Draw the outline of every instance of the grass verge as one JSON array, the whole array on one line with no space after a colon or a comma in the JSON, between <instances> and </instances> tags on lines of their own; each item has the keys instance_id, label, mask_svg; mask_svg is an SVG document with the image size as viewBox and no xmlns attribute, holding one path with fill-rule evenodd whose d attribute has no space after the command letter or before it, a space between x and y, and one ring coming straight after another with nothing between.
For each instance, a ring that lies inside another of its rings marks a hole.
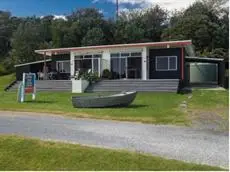
<instances>
[{"instance_id":1,"label":"grass verge","mask_svg":"<svg viewBox=\"0 0 230 172\"><path fill-rule=\"evenodd\" d=\"M224 170L220 168L183 162L175 160L169 160L157 157L137 153L133 153L126 151L120 151L110 150L98 148L92 148L84 146L51 142L47 142L34 139L30 139L21 137L11 136L0 136L0 170L166 170L187 170L191 171L196 170L202 171L206 170L210 171L217 170Z\"/></svg>"},{"instance_id":2,"label":"grass verge","mask_svg":"<svg viewBox=\"0 0 230 172\"><path fill-rule=\"evenodd\" d=\"M188 95L182 95L174 93L160 93L154 92L138 93L136 99L129 107L123 108L72 108L71 97L73 94L66 92L38 92L35 103L31 99L31 95L26 95L26 103L17 103L17 92L1 92L0 106L0 110L17 111L24 111L39 112L60 114L75 117L82 117L102 119L107 119L129 121L137 121L146 123L163 124L190 125L191 121L188 111L181 110L180 106L182 102L187 102L187 110L194 111L192 110L205 111L215 111L226 120L228 120L228 91L195 90L192 94L192 98L188 99ZM7 75L9 76L0 77L0 88L3 88L12 77L12 75ZM88 94L80 94L83 95L90 95Z\"/></svg>"}]
</instances>

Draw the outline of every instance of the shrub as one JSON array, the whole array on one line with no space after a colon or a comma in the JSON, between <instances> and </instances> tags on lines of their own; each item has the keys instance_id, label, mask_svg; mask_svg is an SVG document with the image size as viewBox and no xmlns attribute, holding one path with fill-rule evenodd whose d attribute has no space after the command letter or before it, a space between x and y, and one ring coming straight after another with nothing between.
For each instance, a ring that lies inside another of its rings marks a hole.
<instances>
[{"instance_id":1,"label":"shrub","mask_svg":"<svg viewBox=\"0 0 230 172\"><path fill-rule=\"evenodd\" d=\"M3 75L7 74L7 72L3 64L0 64L0 76Z\"/></svg>"},{"instance_id":2,"label":"shrub","mask_svg":"<svg viewBox=\"0 0 230 172\"><path fill-rule=\"evenodd\" d=\"M104 69L102 73L102 78L109 79L113 78L112 77L112 73L107 69Z\"/></svg>"},{"instance_id":3,"label":"shrub","mask_svg":"<svg viewBox=\"0 0 230 172\"><path fill-rule=\"evenodd\" d=\"M80 72L78 78L75 78L79 80L80 79L87 80L90 84L96 82L101 78L98 77L98 73L96 72Z\"/></svg>"}]
</instances>

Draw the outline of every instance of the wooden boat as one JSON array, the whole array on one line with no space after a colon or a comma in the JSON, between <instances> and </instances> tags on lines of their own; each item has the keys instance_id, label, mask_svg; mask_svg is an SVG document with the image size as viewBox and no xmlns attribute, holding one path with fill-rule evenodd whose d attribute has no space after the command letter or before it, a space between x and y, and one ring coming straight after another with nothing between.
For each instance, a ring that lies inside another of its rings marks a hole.
<instances>
[{"instance_id":1,"label":"wooden boat","mask_svg":"<svg viewBox=\"0 0 230 172\"><path fill-rule=\"evenodd\" d=\"M113 107L125 107L132 103L136 96L137 92L135 91L130 91L126 92L122 92L118 94L116 94L105 96L73 96L72 99L72 103L75 108L94 108Z\"/></svg>"}]
</instances>

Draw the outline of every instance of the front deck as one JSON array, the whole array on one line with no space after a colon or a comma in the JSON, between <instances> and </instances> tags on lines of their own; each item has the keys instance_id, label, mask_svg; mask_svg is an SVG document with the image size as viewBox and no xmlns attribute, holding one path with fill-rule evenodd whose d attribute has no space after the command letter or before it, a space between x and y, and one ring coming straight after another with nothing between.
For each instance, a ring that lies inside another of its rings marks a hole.
<instances>
[{"instance_id":1,"label":"front deck","mask_svg":"<svg viewBox=\"0 0 230 172\"><path fill-rule=\"evenodd\" d=\"M153 79L149 80L131 79L117 79L115 80L101 80L93 84L89 85L85 92L115 92L128 91L133 90L141 92L177 92L178 90L179 84L179 80L177 79ZM70 80L37 80L36 83L36 87L37 91L64 91L71 92L72 90L72 81ZM19 80L10 90L12 91L16 91L20 82Z\"/></svg>"}]
</instances>

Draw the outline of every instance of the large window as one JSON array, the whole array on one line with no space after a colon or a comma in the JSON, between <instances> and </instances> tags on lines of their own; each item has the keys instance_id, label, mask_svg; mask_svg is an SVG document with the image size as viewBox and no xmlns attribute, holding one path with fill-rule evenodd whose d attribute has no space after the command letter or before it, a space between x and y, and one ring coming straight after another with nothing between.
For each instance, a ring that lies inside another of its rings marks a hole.
<instances>
[{"instance_id":1,"label":"large window","mask_svg":"<svg viewBox=\"0 0 230 172\"><path fill-rule=\"evenodd\" d=\"M56 67L57 71L61 72L62 73L70 73L70 61L68 60L64 61L57 61L56 63Z\"/></svg>"},{"instance_id":2,"label":"large window","mask_svg":"<svg viewBox=\"0 0 230 172\"><path fill-rule=\"evenodd\" d=\"M90 71L96 72L100 75L100 60L102 56L101 54L94 54L92 55L87 55L75 56L75 71L80 70L78 71L86 72L90 69L92 70Z\"/></svg>"},{"instance_id":3,"label":"large window","mask_svg":"<svg viewBox=\"0 0 230 172\"><path fill-rule=\"evenodd\" d=\"M177 69L177 56L156 56L156 62L155 67L156 65L156 71L176 71Z\"/></svg>"}]
</instances>

